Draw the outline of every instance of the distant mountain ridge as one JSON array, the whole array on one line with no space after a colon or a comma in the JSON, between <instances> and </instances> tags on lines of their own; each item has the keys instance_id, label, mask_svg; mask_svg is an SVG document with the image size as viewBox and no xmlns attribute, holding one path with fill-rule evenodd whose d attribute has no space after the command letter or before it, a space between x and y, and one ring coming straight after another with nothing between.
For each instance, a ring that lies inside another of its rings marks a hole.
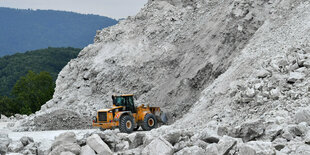
<instances>
[{"instance_id":1,"label":"distant mountain ridge","mask_svg":"<svg viewBox=\"0 0 310 155\"><path fill-rule=\"evenodd\" d=\"M16 9L0 7L0 56L11 54L18 52L24 52L32 50L50 47L71 47L82 48L93 42L93 39L97 30L117 24L117 20L97 15L89 15L70 12L49 10L32 10Z\"/></svg>"}]
</instances>

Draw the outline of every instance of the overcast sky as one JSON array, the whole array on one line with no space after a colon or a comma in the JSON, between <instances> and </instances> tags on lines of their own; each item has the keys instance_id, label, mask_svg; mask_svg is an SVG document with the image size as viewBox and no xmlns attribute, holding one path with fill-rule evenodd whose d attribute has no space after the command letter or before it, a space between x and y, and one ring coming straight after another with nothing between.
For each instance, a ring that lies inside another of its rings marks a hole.
<instances>
[{"instance_id":1,"label":"overcast sky","mask_svg":"<svg viewBox=\"0 0 310 155\"><path fill-rule=\"evenodd\" d=\"M33 9L40 9L44 10L48 9L57 10L61 10L77 12L81 13L94 14L111 17L116 19L123 18L134 15L146 4L147 0L0 0L0 7L6 7L26 9L30 8Z\"/></svg>"}]
</instances>

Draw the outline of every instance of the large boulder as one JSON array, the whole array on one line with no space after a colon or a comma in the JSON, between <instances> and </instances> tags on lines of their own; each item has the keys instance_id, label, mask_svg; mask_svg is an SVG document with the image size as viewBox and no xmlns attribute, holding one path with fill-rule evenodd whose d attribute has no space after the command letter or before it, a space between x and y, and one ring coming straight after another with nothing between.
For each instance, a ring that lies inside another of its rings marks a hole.
<instances>
[{"instance_id":1,"label":"large boulder","mask_svg":"<svg viewBox=\"0 0 310 155\"><path fill-rule=\"evenodd\" d=\"M111 150L112 151L116 151L116 145L120 143L121 143L121 138L124 138L118 135L118 132L119 134L118 130L106 130L103 132L95 132L92 134L98 134L103 141L108 145Z\"/></svg>"},{"instance_id":2,"label":"large boulder","mask_svg":"<svg viewBox=\"0 0 310 155\"><path fill-rule=\"evenodd\" d=\"M173 145L174 145L178 142L180 137L181 137L181 132L176 131L172 131L174 132L171 132L163 136L164 140L165 139Z\"/></svg>"},{"instance_id":3,"label":"large boulder","mask_svg":"<svg viewBox=\"0 0 310 155\"><path fill-rule=\"evenodd\" d=\"M9 151L12 152L18 152L22 150L24 146L21 141L14 141L10 143L8 147Z\"/></svg>"},{"instance_id":4,"label":"large boulder","mask_svg":"<svg viewBox=\"0 0 310 155\"><path fill-rule=\"evenodd\" d=\"M124 155L141 155L141 149L143 148L139 147L138 148L125 150L117 153L117 154Z\"/></svg>"},{"instance_id":5,"label":"large boulder","mask_svg":"<svg viewBox=\"0 0 310 155\"><path fill-rule=\"evenodd\" d=\"M87 138L87 142L86 142L91 148L97 152L97 154L112 154L112 152L108 145L102 140L98 134L93 134L93 135Z\"/></svg>"},{"instance_id":6,"label":"large boulder","mask_svg":"<svg viewBox=\"0 0 310 155\"><path fill-rule=\"evenodd\" d=\"M129 147L131 148L135 148L143 144L143 140L145 136L145 133L132 133L131 135L130 133L127 137L128 142L129 140Z\"/></svg>"},{"instance_id":7,"label":"large boulder","mask_svg":"<svg viewBox=\"0 0 310 155\"><path fill-rule=\"evenodd\" d=\"M66 151L68 152L61 152L60 155L76 155L74 153L70 152Z\"/></svg>"},{"instance_id":8,"label":"large boulder","mask_svg":"<svg viewBox=\"0 0 310 155\"><path fill-rule=\"evenodd\" d=\"M275 123L271 124L266 127L264 138L265 136L265 139L270 139L268 140L272 141L277 138L277 136L281 135L282 131L283 133L283 128L282 126Z\"/></svg>"},{"instance_id":9,"label":"large boulder","mask_svg":"<svg viewBox=\"0 0 310 155\"><path fill-rule=\"evenodd\" d=\"M37 144L38 146L38 143L31 143L27 145L26 145L23 150L22 153L28 155L35 154L33 155L37 154L41 154L38 152Z\"/></svg>"},{"instance_id":10,"label":"large boulder","mask_svg":"<svg viewBox=\"0 0 310 155\"><path fill-rule=\"evenodd\" d=\"M283 134L282 132L281 136L288 141L290 141L294 139L295 137L295 135L290 131L288 127L286 127L285 129L284 127Z\"/></svg>"},{"instance_id":11,"label":"large boulder","mask_svg":"<svg viewBox=\"0 0 310 155\"><path fill-rule=\"evenodd\" d=\"M298 147L295 152L296 155L309 155L310 153L310 147L307 145L302 145Z\"/></svg>"},{"instance_id":12,"label":"large boulder","mask_svg":"<svg viewBox=\"0 0 310 155\"><path fill-rule=\"evenodd\" d=\"M283 138L279 138L275 139L272 143L275 149L278 151L282 150L286 145L287 144L287 140Z\"/></svg>"},{"instance_id":13,"label":"large boulder","mask_svg":"<svg viewBox=\"0 0 310 155\"><path fill-rule=\"evenodd\" d=\"M239 155L274 155L276 151L273 146L271 142L255 141L250 141L252 142L244 143L243 143L237 146L239 151Z\"/></svg>"},{"instance_id":14,"label":"large boulder","mask_svg":"<svg viewBox=\"0 0 310 155\"><path fill-rule=\"evenodd\" d=\"M80 155L96 155L95 151L90 147L90 146L86 145L81 148L81 152Z\"/></svg>"},{"instance_id":15,"label":"large boulder","mask_svg":"<svg viewBox=\"0 0 310 155\"><path fill-rule=\"evenodd\" d=\"M21 143L25 146L29 144L34 142L33 138L24 136L25 137L23 137L20 139Z\"/></svg>"},{"instance_id":16,"label":"large boulder","mask_svg":"<svg viewBox=\"0 0 310 155\"><path fill-rule=\"evenodd\" d=\"M53 142L52 140L44 140L46 141L42 141L38 143L37 150L39 155L44 155L48 154L51 150L51 149Z\"/></svg>"},{"instance_id":17,"label":"large boulder","mask_svg":"<svg viewBox=\"0 0 310 155\"><path fill-rule=\"evenodd\" d=\"M63 152L71 152L78 155L79 154L80 154L81 149L79 145L76 143L68 143L60 145L59 145L54 148L49 154L50 155L58 155Z\"/></svg>"},{"instance_id":18,"label":"large boulder","mask_svg":"<svg viewBox=\"0 0 310 155\"><path fill-rule=\"evenodd\" d=\"M159 155L157 154L166 155L172 155L174 151L173 147L168 141L161 137L155 139L142 150L142 154L145 155Z\"/></svg>"},{"instance_id":19,"label":"large boulder","mask_svg":"<svg viewBox=\"0 0 310 155\"><path fill-rule=\"evenodd\" d=\"M194 145L192 141L189 141L191 140L187 137L183 137L185 138L180 139L180 141L174 145L173 144L174 148L174 151L177 152L185 148L190 147ZM201 141L205 143L207 142ZM199 146L198 144L197 146Z\"/></svg>"},{"instance_id":20,"label":"large boulder","mask_svg":"<svg viewBox=\"0 0 310 155\"><path fill-rule=\"evenodd\" d=\"M255 120L251 120L244 123L240 126L234 129L230 134L231 136L239 138L243 138L241 139L245 142L247 142L260 137L264 134L265 130L265 126L262 119L257 119Z\"/></svg>"},{"instance_id":21,"label":"large boulder","mask_svg":"<svg viewBox=\"0 0 310 155\"><path fill-rule=\"evenodd\" d=\"M174 154L177 155L187 155L189 154L194 155L204 155L206 154L205 150L197 146L194 146L190 147L186 147Z\"/></svg>"},{"instance_id":22,"label":"large boulder","mask_svg":"<svg viewBox=\"0 0 310 155\"><path fill-rule=\"evenodd\" d=\"M217 144L213 143L211 144L206 147L206 151L208 154L209 155L219 155L219 153L218 149Z\"/></svg>"},{"instance_id":23,"label":"large boulder","mask_svg":"<svg viewBox=\"0 0 310 155\"><path fill-rule=\"evenodd\" d=\"M193 145L196 145L202 148L206 148L209 144L204 141L203 141L199 139L197 140L193 142L192 141Z\"/></svg>"},{"instance_id":24,"label":"large boulder","mask_svg":"<svg viewBox=\"0 0 310 155\"><path fill-rule=\"evenodd\" d=\"M75 143L77 143L76 136L74 132L67 132L63 133L59 135L55 138L55 140L52 145L52 149L60 145Z\"/></svg>"},{"instance_id":25,"label":"large boulder","mask_svg":"<svg viewBox=\"0 0 310 155\"><path fill-rule=\"evenodd\" d=\"M237 144L237 140L235 138L229 137L225 135L225 136L222 137L224 138L221 138L217 146L218 148L219 155L220 154L228 154L231 149Z\"/></svg>"},{"instance_id":26,"label":"large boulder","mask_svg":"<svg viewBox=\"0 0 310 155\"><path fill-rule=\"evenodd\" d=\"M251 147L244 144L242 144L238 147L239 153L239 155L256 155L256 153L255 149Z\"/></svg>"},{"instance_id":27,"label":"large boulder","mask_svg":"<svg viewBox=\"0 0 310 155\"><path fill-rule=\"evenodd\" d=\"M220 138L217 134L217 133L212 130L208 129L206 129L202 131L198 134L194 135L192 139L196 139L196 136L199 140L200 139L208 143L218 143Z\"/></svg>"},{"instance_id":28,"label":"large boulder","mask_svg":"<svg viewBox=\"0 0 310 155\"><path fill-rule=\"evenodd\" d=\"M310 145L310 131L307 131L306 135L305 133L304 141L305 143Z\"/></svg>"},{"instance_id":29,"label":"large boulder","mask_svg":"<svg viewBox=\"0 0 310 155\"><path fill-rule=\"evenodd\" d=\"M7 150L8 152L8 147L11 141L11 140L8 136L8 134L6 134L0 133L0 154L6 154Z\"/></svg>"},{"instance_id":30,"label":"large boulder","mask_svg":"<svg viewBox=\"0 0 310 155\"><path fill-rule=\"evenodd\" d=\"M271 75L272 74L268 71L264 69L261 70L257 72L257 77L260 78L264 78Z\"/></svg>"},{"instance_id":31,"label":"large boulder","mask_svg":"<svg viewBox=\"0 0 310 155\"><path fill-rule=\"evenodd\" d=\"M310 59L306 60L303 64L304 67L309 68L310 68L310 60L308 60Z\"/></svg>"},{"instance_id":32,"label":"large boulder","mask_svg":"<svg viewBox=\"0 0 310 155\"><path fill-rule=\"evenodd\" d=\"M251 98L253 98L256 94L254 89L253 88L249 88L247 89L246 89L245 93L246 97Z\"/></svg>"},{"instance_id":33,"label":"large boulder","mask_svg":"<svg viewBox=\"0 0 310 155\"><path fill-rule=\"evenodd\" d=\"M295 119L297 123L305 122L309 123L307 124L310 125L310 107L305 107L307 108L301 108L297 111L295 115Z\"/></svg>"},{"instance_id":34,"label":"large boulder","mask_svg":"<svg viewBox=\"0 0 310 155\"><path fill-rule=\"evenodd\" d=\"M4 115L0 114L0 119L2 122L6 122L10 119Z\"/></svg>"},{"instance_id":35,"label":"large boulder","mask_svg":"<svg viewBox=\"0 0 310 155\"><path fill-rule=\"evenodd\" d=\"M79 145L77 143L76 137L75 133L71 132L66 132L59 135L55 138L55 140L52 145L50 155L58 155L63 152L71 152L75 154L80 154L81 149Z\"/></svg>"},{"instance_id":36,"label":"large boulder","mask_svg":"<svg viewBox=\"0 0 310 155\"><path fill-rule=\"evenodd\" d=\"M298 81L299 80L303 80L305 78L305 74L298 72L291 72L287 80L287 82L292 83L294 83Z\"/></svg>"},{"instance_id":37,"label":"large boulder","mask_svg":"<svg viewBox=\"0 0 310 155\"><path fill-rule=\"evenodd\" d=\"M116 143L115 151L119 151L128 150L129 148L129 142L127 141L123 141L121 142L117 144Z\"/></svg>"}]
</instances>

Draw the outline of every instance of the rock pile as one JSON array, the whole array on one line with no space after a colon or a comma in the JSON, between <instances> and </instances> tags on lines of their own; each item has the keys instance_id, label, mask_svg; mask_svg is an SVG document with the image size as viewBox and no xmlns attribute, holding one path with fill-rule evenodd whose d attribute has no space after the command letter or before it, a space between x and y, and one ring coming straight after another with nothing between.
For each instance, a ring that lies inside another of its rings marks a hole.
<instances>
[{"instance_id":1,"label":"rock pile","mask_svg":"<svg viewBox=\"0 0 310 155\"><path fill-rule=\"evenodd\" d=\"M277 8L276 2L242 0L242 1L195 0L190 2L174 0L155 0L148 2L142 10L135 16L122 21L117 25L97 32L95 43L84 48L76 59L72 60L60 73L57 79L55 93L52 100L46 103L36 115L29 118L24 125L26 130L48 130L58 121L52 118L60 118L66 114L59 113L59 109L65 109L74 114L73 118L90 120L96 110L102 108L111 106L110 94L134 93L138 99L137 104L148 104L160 107L169 113L172 121L182 117L194 104L199 98L202 91L230 67L231 62L238 56L247 43L264 22L271 8ZM84 128L91 124L82 123L73 125L75 127ZM42 117L42 122L46 122L44 127L33 119ZM64 126L68 129L73 129L73 126Z\"/></svg>"},{"instance_id":2,"label":"rock pile","mask_svg":"<svg viewBox=\"0 0 310 155\"><path fill-rule=\"evenodd\" d=\"M0 134L0 153L1 155L3 154L12 153L28 155L34 155L39 154L38 148L39 144L34 142L34 140L30 137L23 137L19 140L17 141L13 141L9 138L7 134L1 133Z\"/></svg>"},{"instance_id":3,"label":"rock pile","mask_svg":"<svg viewBox=\"0 0 310 155\"><path fill-rule=\"evenodd\" d=\"M24 137L17 141L12 141L5 135L1 135L1 152L11 152L27 154L44 154L48 155L71 154L80 155L111 154L121 154L125 155L134 154L142 155L163 154L170 155L174 154L179 155L193 154L195 155L212 154L210 155L227 154L252 155L259 154L263 155L284 154L298 154L307 150L306 148L310 147L310 127L307 122L301 122L297 121L292 124L284 124L276 120L271 120L259 119L245 122L239 126L233 128L212 122L209 123L209 128L206 128L194 131L189 129L175 129L171 126L165 126L148 132L138 131L131 134L120 133L119 130L107 130L102 132L98 130L78 137L72 132L66 132L56 136L50 148L45 150L41 150L40 143L33 142L32 138ZM308 115L310 110L307 109L299 111L294 118L302 118Z\"/></svg>"},{"instance_id":4,"label":"rock pile","mask_svg":"<svg viewBox=\"0 0 310 155\"><path fill-rule=\"evenodd\" d=\"M307 46L307 48L292 48L287 51L285 56L281 56L276 58L272 58L263 62L261 70L257 71L257 78L250 78L248 81L244 79L245 85L237 85L237 88L231 92L231 97L235 98L235 103L243 103L255 105L268 104L272 104L269 102L278 102L276 101L284 102L305 99L307 99L308 91L308 87L307 85L309 77L308 73L309 73L310 66L306 67L304 62L310 61L310 50ZM304 101L297 101L300 102L306 102ZM306 106L305 104L300 106Z\"/></svg>"}]
</instances>

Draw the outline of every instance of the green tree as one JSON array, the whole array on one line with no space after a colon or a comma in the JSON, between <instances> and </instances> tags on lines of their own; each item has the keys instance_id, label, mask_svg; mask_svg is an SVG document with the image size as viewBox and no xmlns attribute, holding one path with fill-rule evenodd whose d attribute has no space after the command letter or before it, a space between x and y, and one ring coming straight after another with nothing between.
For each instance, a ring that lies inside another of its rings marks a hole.
<instances>
[{"instance_id":1,"label":"green tree","mask_svg":"<svg viewBox=\"0 0 310 155\"><path fill-rule=\"evenodd\" d=\"M52 98L54 92L55 84L51 75L47 72L41 72L38 74L34 73L33 71L29 71L27 75L20 78L14 86L12 92L13 96L15 97L16 103L14 106L19 109L19 113L24 114L30 114L40 110L40 107Z\"/></svg>"},{"instance_id":2,"label":"green tree","mask_svg":"<svg viewBox=\"0 0 310 155\"><path fill-rule=\"evenodd\" d=\"M53 48L41 49L33 51L29 51L25 53L19 53L12 55L8 56L0 57L0 96L7 96L11 97L12 88L20 78L21 76L25 76L28 72L30 70L36 73L41 73L39 72L45 71L49 72L55 81L59 73L66 64L72 59L76 58L81 49L78 49L69 47L67 48ZM1 40L0 43L1 45Z\"/></svg>"},{"instance_id":3,"label":"green tree","mask_svg":"<svg viewBox=\"0 0 310 155\"><path fill-rule=\"evenodd\" d=\"M15 107L16 105L14 101L15 100L8 97L4 96L2 97L0 97L0 114L7 115L5 116L10 116L18 112L19 112L18 108Z\"/></svg>"}]
</instances>

